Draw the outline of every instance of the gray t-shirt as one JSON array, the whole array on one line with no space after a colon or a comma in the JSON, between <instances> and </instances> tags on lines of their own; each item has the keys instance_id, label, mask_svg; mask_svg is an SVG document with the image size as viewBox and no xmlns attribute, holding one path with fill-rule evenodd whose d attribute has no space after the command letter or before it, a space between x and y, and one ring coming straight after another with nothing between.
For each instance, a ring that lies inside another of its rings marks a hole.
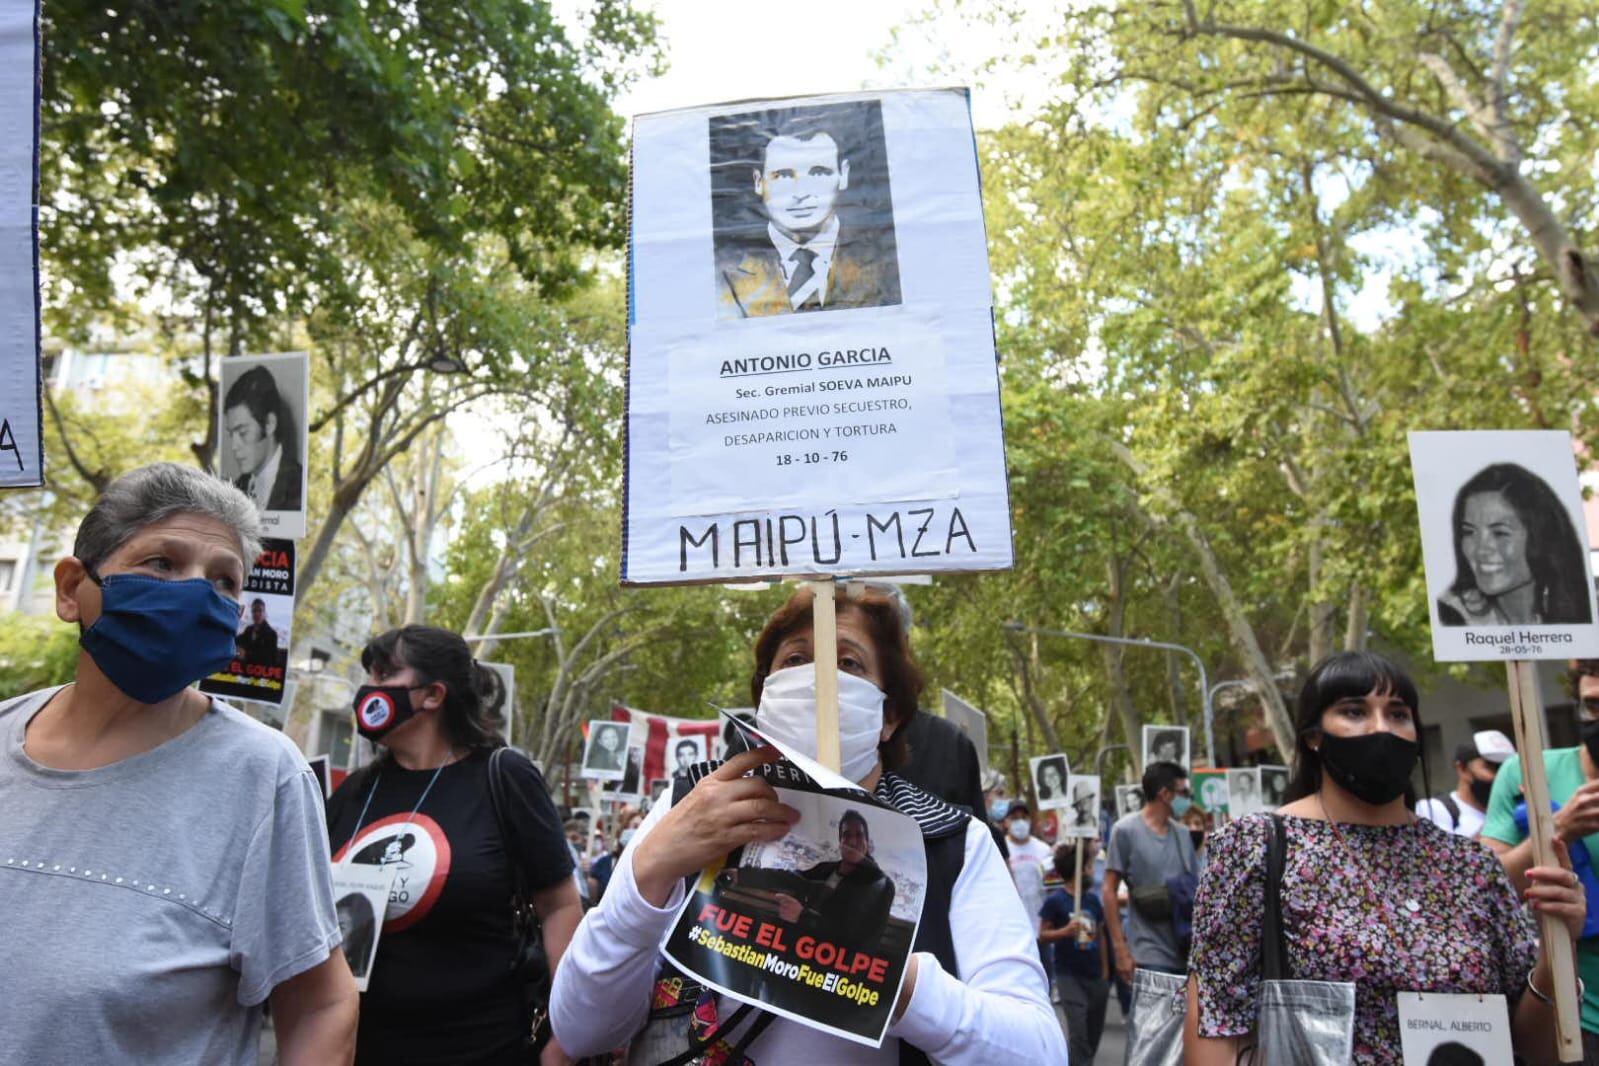
<instances>
[{"instance_id":1,"label":"gray t-shirt","mask_svg":"<svg viewBox=\"0 0 1599 1066\"><path fill-rule=\"evenodd\" d=\"M1170 822L1164 836L1155 833L1144 821L1141 812L1133 812L1117 821L1111 831L1106 868L1119 874L1131 892L1133 888L1163 885L1168 878L1187 872L1197 876L1198 870L1190 836L1186 827L1175 821ZM1183 969L1186 964L1179 947L1174 928L1170 921L1149 922L1138 914L1129 901L1120 908L1130 950L1136 965Z\"/></svg>"},{"instance_id":2,"label":"gray t-shirt","mask_svg":"<svg viewBox=\"0 0 1599 1066\"><path fill-rule=\"evenodd\" d=\"M255 1064L263 1003L274 987L324 961L340 939L333 903L328 843L317 781L291 740L219 701L188 731L148 752L90 771L64 771L40 766L23 749L25 725L58 689L50 689L0 703L0 940L7 961L0 968L0 1063Z\"/></svg>"}]
</instances>

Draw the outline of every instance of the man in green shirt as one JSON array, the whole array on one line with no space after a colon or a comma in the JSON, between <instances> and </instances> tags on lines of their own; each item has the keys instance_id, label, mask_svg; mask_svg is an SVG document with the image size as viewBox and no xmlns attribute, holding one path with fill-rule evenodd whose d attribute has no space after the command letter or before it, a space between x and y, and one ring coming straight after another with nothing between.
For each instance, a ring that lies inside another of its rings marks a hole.
<instances>
[{"instance_id":1,"label":"man in green shirt","mask_svg":"<svg viewBox=\"0 0 1599 1066\"><path fill-rule=\"evenodd\" d=\"M1547 750L1543 753L1551 799L1562 807L1555 815L1555 832L1571 848L1585 846L1599 869L1599 753L1599 660L1585 660L1575 663L1569 678L1577 703L1583 743L1579 747ZM1531 842L1517 825L1513 812L1521 800L1522 773L1519 754L1504 763L1495 779L1480 840L1498 855L1518 890L1526 888L1525 873L1534 862ZM1599 936L1577 941L1577 967L1586 990L1581 1009L1585 1066L1599 1066Z\"/></svg>"}]
</instances>

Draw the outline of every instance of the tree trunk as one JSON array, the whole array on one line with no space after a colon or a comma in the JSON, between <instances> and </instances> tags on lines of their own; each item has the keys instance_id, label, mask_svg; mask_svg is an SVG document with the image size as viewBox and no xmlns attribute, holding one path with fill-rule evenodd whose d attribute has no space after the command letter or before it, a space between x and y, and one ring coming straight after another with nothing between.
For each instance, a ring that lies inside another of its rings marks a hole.
<instances>
[{"instance_id":1,"label":"tree trunk","mask_svg":"<svg viewBox=\"0 0 1599 1066\"><path fill-rule=\"evenodd\" d=\"M1326 512L1321 512L1312 520L1307 569L1309 632L1309 657L1312 663L1319 662L1333 651L1336 616L1335 606L1325 598L1322 588L1322 575L1324 544L1321 533L1326 521Z\"/></svg>"},{"instance_id":2,"label":"tree trunk","mask_svg":"<svg viewBox=\"0 0 1599 1066\"><path fill-rule=\"evenodd\" d=\"M1347 626L1344 641L1344 650L1362 652L1367 648L1368 613L1366 587L1357 583L1351 591L1347 615Z\"/></svg>"},{"instance_id":3,"label":"tree trunk","mask_svg":"<svg viewBox=\"0 0 1599 1066\"><path fill-rule=\"evenodd\" d=\"M1137 773L1143 770L1141 745L1138 741L1142 724L1128 685L1125 668L1125 646L1101 643L1099 647L1106 671L1112 705L1133 756ZM1107 635L1119 637L1125 636L1125 598L1123 586L1123 559L1114 557L1107 563L1108 587Z\"/></svg>"},{"instance_id":4,"label":"tree trunk","mask_svg":"<svg viewBox=\"0 0 1599 1066\"><path fill-rule=\"evenodd\" d=\"M1198 556L1203 575L1227 623L1230 643L1256 685L1259 697L1266 712L1267 724L1281 752L1289 753L1295 750L1292 720L1274 679L1275 672L1261 647L1243 607L1238 601L1215 553L1193 515L1182 507L1164 485L1151 486L1152 494L1170 514ZM1126 447L1117 441L1109 441L1112 451L1141 481L1146 479L1147 470Z\"/></svg>"}]
</instances>

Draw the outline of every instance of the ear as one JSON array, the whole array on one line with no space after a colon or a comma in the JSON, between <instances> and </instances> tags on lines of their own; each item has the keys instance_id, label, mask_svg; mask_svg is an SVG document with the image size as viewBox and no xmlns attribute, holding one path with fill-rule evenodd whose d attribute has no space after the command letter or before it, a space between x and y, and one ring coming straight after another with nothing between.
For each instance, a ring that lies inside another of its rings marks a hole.
<instances>
[{"instance_id":1,"label":"ear","mask_svg":"<svg viewBox=\"0 0 1599 1066\"><path fill-rule=\"evenodd\" d=\"M448 690L447 685L442 682L436 681L429 684L425 689L420 709L425 710L438 710L444 705Z\"/></svg>"},{"instance_id":2,"label":"ear","mask_svg":"<svg viewBox=\"0 0 1599 1066\"><path fill-rule=\"evenodd\" d=\"M841 191L848 188L849 178L849 161L846 159L840 161L839 172L839 182L838 187Z\"/></svg>"},{"instance_id":3,"label":"ear","mask_svg":"<svg viewBox=\"0 0 1599 1066\"><path fill-rule=\"evenodd\" d=\"M79 591L83 583L89 581L87 569L77 557L69 556L60 560L54 568L55 596L55 605L57 616L61 621L70 623L83 621L83 613L79 598Z\"/></svg>"}]
</instances>

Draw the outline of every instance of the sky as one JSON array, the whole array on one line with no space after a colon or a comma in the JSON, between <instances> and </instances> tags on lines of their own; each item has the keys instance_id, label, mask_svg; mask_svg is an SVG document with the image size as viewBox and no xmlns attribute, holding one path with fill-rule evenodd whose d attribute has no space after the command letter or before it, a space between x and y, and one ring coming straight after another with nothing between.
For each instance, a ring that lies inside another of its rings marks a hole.
<instances>
[{"instance_id":1,"label":"sky","mask_svg":"<svg viewBox=\"0 0 1599 1066\"><path fill-rule=\"evenodd\" d=\"M755 5L747 8L695 0L646 0L643 6L657 14L670 68L661 76L640 81L616 103L619 113L629 117L640 113L747 99L874 89L937 86L969 82L969 77L931 72L934 63L958 71L992 53L983 47L987 34L964 19L942 14L926 28L910 25L933 5L933 0L811 0L801 8ZM1002 123L1006 105L1000 90L977 90L972 103L980 128ZM904 28L899 45L894 42L895 28ZM891 57L885 65L877 57L885 52Z\"/></svg>"}]
</instances>

